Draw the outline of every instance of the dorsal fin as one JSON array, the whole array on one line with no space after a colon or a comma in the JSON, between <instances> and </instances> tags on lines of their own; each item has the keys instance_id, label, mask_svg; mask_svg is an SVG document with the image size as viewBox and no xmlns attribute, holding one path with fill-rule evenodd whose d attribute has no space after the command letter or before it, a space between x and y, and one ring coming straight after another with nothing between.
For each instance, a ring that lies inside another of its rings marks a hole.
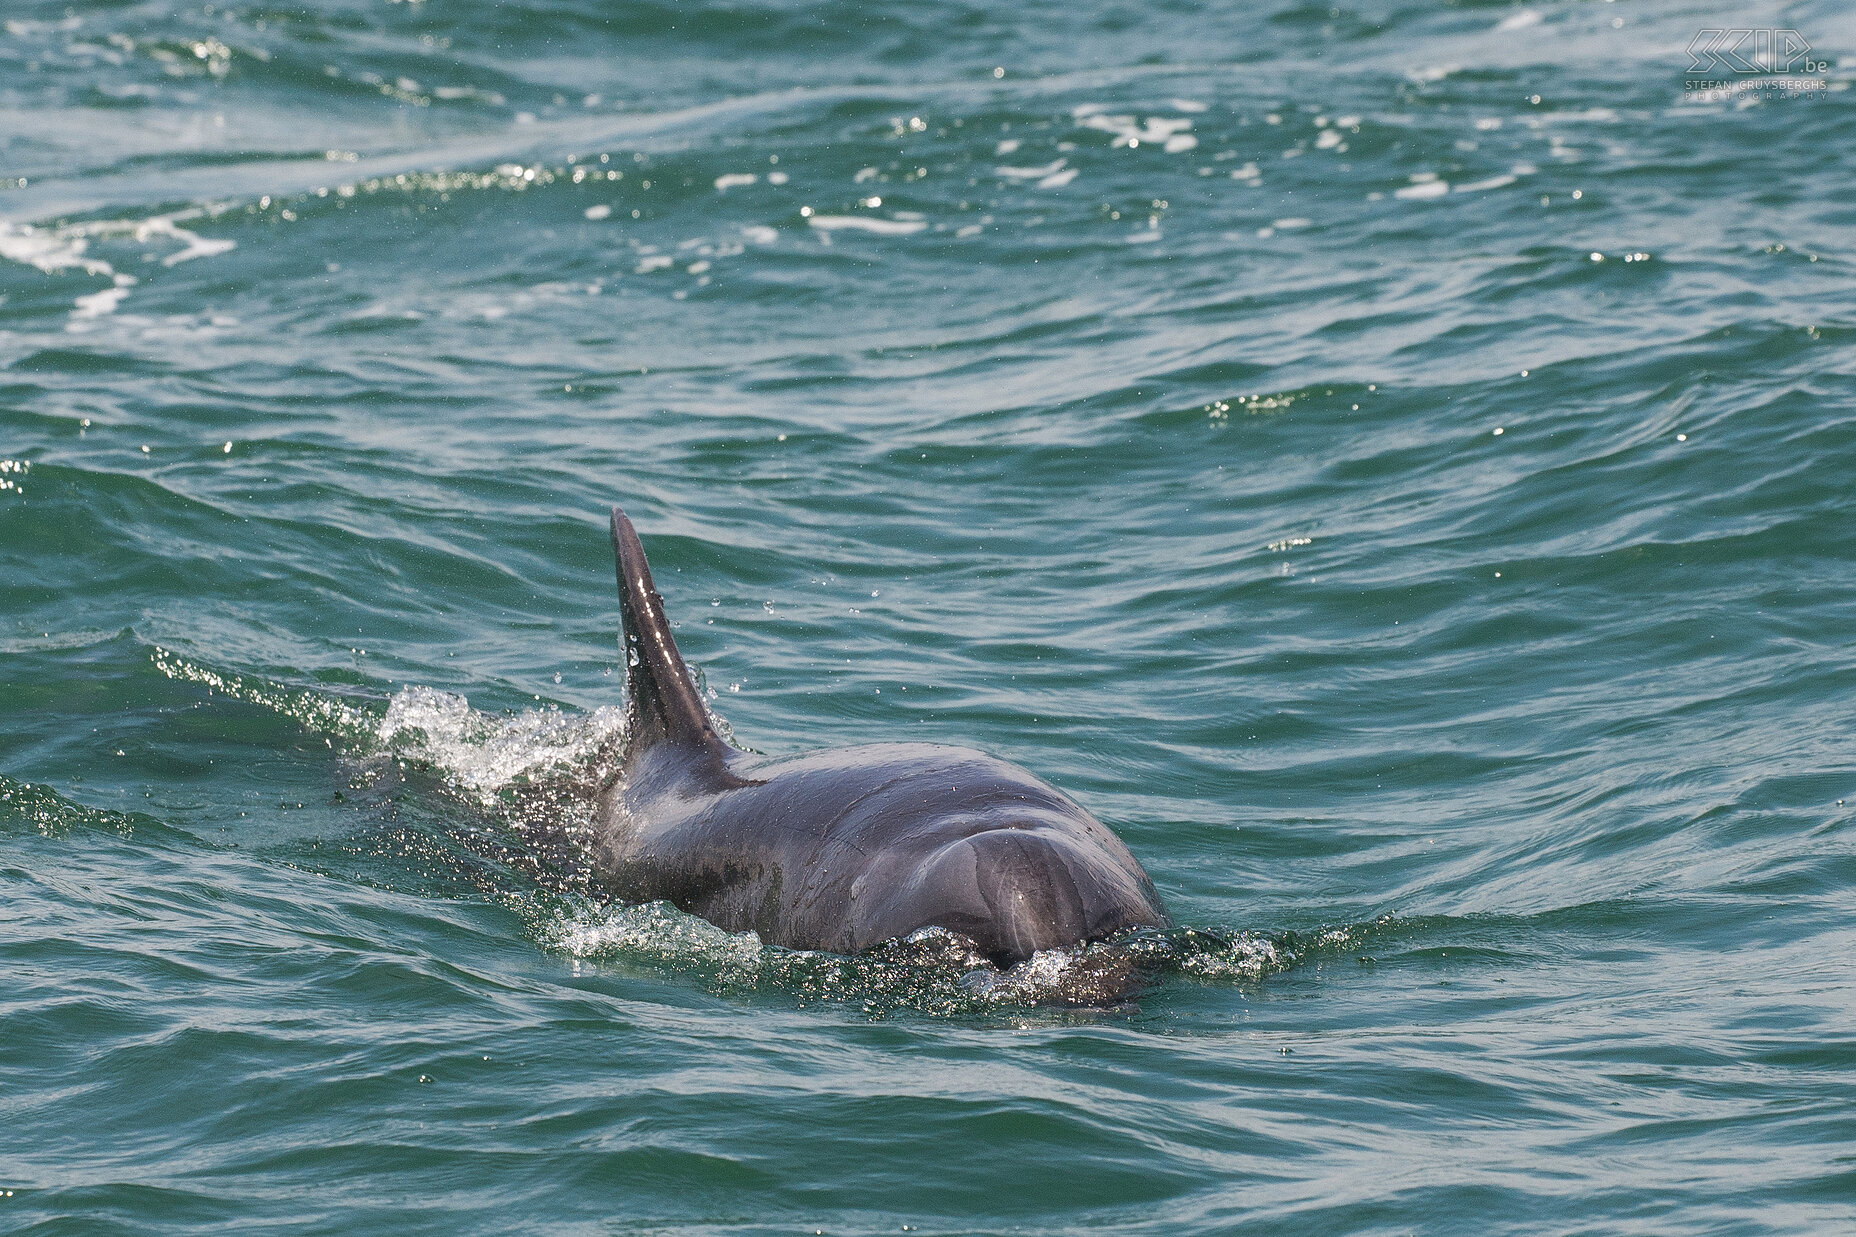
<instances>
[{"instance_id":1,"label":"dorsal fin","mask_svg":"<svg viewBox=\"0 0 1856 1237\"><path fill-rule=\"evenodd\" d=\"M719 763L729 749L715 731L674 641L637 532L623 511L614 505L611 515L611 536L615 552L629 698L627 764L657 744L673 743L711 756Z\"/></svg>"}]
</instances>

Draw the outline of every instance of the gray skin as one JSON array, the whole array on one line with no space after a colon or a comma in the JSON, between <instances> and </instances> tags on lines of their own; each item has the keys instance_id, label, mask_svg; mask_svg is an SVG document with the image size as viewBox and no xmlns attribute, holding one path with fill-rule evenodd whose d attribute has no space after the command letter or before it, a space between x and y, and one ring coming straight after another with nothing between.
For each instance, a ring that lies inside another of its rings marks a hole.
<instances>
[{"instance_id":1,"label":"gray skin","mask_svg":"<svg viewBox=\"0 0 1856 1237\"><path fill-rule=\"evenodd\" d=\"M616 896L630 902L665 901L731 932L754 930L770 945L851 954L934 925L963 935L992 960L1008 963L1137 927L1166 925L1152 882L1122 842L1084 809L1033 774L972 749L917 743L874 744L773 759L740 752L718 736L673 640L638 534L617 506L610 517L629 670L628 748L619 775L601 792L593 860L600 877Z\"/></svg>"}]
</instances>

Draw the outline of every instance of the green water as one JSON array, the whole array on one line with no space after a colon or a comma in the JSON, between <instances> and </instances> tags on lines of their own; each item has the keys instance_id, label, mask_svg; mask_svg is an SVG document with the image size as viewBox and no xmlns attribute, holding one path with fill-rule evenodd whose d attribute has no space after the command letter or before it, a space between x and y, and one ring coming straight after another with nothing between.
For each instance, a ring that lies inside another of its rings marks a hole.
<instances>
[{"instance_id":1,"label":"green water","mask_svg":"<svg viewBox=\"0 0 1856 1237\"><path fill-rule=\"evenodd\" d=\"M26 1232L1286 1233L1833 1232L1856 1225L1856 833L1856 299L1848 13L1821 2L1720 14L1682 3L1395 6L636 4L550 0L171 5L13 0L0 40L0 1230ZM1040 1004L1050 972L981 976L925 947L849 959L773 951L659 907L616 907L530 863L509 807L524 787L562 784L619 733L619 652L605 509L621 501L641 528L681 644L740 743L768 753L892 738L972 744L1018 762L1071 793L1128 841L1178 923L1133 1011ZM1698 29L1792 28L1829 64L1806 98L1690 90Z\"/></svg>"}]
</instances>

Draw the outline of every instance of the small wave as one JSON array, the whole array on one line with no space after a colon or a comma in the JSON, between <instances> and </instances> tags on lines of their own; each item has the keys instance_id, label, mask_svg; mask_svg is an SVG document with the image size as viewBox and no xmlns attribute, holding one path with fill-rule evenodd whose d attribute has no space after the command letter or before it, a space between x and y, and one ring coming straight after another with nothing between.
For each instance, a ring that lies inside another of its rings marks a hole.
<instances>
[{"instance_id":1,"label":"small wave","mask_svg":"<svg viewBox=\"0 0 1856 1237\"><path fill-rule=\"evenodd\" d=\"M50 788L0 774L0 837L20 826L47 837L62 837L74 831L97 830L128 837L140 832L166 832L166 827L152 817L137 813L124 813L90 807L65 798Z\"/></svg>"},{"instance_id":2,"label":"small wave","mask_svg":"<svg viewBox=\"0 0 1856 1237\"><path fill-rule=\"evenodd\" d=\"M157 670L171 679L203 685L211 692L275 711L309 729L353 742L363 742L376 737L377 721L367 709L320 691L288 687L253 676L219 672L193 662L157 645L152 649L151 659Z\"/></svg>"}]
</instances>

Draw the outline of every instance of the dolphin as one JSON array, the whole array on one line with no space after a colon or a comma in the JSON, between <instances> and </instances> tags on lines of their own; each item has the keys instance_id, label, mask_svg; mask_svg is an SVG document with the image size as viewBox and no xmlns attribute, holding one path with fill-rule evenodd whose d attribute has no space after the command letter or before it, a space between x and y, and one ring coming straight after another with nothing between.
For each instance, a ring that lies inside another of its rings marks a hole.
<instances>
[{"instance_id":1,"label":"dolphin","mask_svg":"<svg viewBox=\"0 0 1856 1237\"><path fill-rule=\"evenodd\" d=\"M600 791L590 858L601 883L626 902L664 901L731 932L756 931L765 944L850 955L931 926L962 935L990 960L1007 964L1143 926L1167 924L1150 877L1120 840L1081 806L1029 772L973 749L924 743L881 743L769 759L736 749L719 735L676 646L639 535L617 505L611 515L629 700L625 747L616 776Z\"/></svg>"}]
</instances>

